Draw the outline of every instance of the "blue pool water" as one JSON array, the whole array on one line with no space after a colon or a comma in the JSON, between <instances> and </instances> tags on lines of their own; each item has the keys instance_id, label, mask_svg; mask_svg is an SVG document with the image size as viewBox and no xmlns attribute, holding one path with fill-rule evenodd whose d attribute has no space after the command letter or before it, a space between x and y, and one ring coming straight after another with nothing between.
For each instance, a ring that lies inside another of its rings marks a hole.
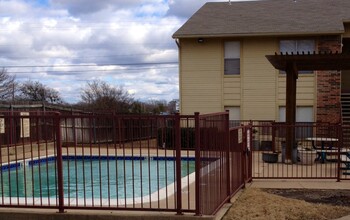
<instances>
[{"instance_id":1,"label":"blue pool water","mask_svg":"<svg viewBox=\"0 0 350 220\"><path fill-rule=\"evenodd\" d=\"M84 198L89 199L93 198L120 199L141 197L149 195L174 182L175 161L171 158L142 157L124 158L113 158L105 157L100 160L96 157L64 157L63 164L64 194L66 198ZM0 177L0 195L7 197L43 197L56 198L57 194L57 181L56 160L53 158L31 161L24 166L13 165L11 169L3 167ZM182 169L181 173L182 177L194 172L194 160L182 160Z\"/></svg>"}]
</instances>

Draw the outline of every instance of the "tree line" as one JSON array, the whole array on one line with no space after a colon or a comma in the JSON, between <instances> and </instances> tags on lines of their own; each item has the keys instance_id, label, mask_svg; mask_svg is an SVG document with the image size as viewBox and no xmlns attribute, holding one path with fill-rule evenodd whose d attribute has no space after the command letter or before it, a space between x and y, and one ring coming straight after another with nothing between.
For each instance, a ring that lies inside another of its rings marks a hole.
<instances>
[{"instance_id":1,"label":"tree line","mask_svg":"<svg viewBox=\"0 0 350 220\"><path fill-rule=\"evenodd\" d=\"M117 113L158 114L169 113L171 114L176 112L176 102L175 100L168 102L164 100L151 100L144 102L137 100L122 87L115 87L104 81L96 80L88 81L80 91L80 102L73 104L69 104L64 101L60 93L56 90L45 85L38 81L28 80L22 83L17 82L16 77L9 74L6 69L2 68L0 71L0 100L12 103L26 101L40 102L54 104L58 104L62 106L67 106L88 111L112 111Z\"/></svg>"}]
</instances>

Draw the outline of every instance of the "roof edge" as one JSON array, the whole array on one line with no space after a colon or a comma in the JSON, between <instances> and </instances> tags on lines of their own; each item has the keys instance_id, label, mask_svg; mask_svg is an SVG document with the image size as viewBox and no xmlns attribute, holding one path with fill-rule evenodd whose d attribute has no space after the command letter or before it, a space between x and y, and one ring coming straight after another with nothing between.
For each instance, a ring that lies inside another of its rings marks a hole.
<instances>
[{"instance_id":1,"label":"roof edge","mask_svg":"<svg viewBox=\"0 0 350 220\"><path fill-rule=\"evenodd\" d=\"M280 33L252 33L232 34L212 34L214 35L200 34L189 35L173 34L172 37L174 39L178 39L185 38L183 39L190 38L210 38L229 37L261 37L266 36L264 37L269 37L276 36L274 37L285 36L303 36L308 35L306 36L315 35L334 35L343 34L345 33L344 29L343 31L339 31L321 32L306 32L302 33L298 32Z\"/></svg>"}]
</instances>

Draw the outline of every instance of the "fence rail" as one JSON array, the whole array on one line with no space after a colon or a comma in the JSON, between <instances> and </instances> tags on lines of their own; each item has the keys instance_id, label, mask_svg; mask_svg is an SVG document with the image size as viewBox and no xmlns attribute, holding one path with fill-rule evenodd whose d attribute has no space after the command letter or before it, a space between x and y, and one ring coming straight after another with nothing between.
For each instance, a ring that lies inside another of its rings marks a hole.
<instances>
[{"instance_id":1,"label":"fence rail","mask_svg":"<svg viewBox=\"0 0 350 220\"><path fill-rule=\"evenodd\" d=\"M0 183L0 207L54 208L62 212L67 209L141 210L148 211L192 212L198 215L215 213L225 201L244 184L243 177L240 172L236 175L236 168L241 166L242 160L239 156L244 143L237 140L238 136L230 138L237 144L229 145L229 134L228 113L205 115L172 115L166 116L101 114L97 115L64 115L54 112L32 112L22 113L21 112L0 112L0 162L1 166Z\"/></svg>"}]
</instances>

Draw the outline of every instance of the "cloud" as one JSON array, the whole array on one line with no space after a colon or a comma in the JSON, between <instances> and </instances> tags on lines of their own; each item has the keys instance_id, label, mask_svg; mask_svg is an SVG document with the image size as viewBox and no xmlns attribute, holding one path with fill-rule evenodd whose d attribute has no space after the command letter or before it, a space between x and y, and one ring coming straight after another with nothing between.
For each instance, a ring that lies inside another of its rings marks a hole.
<instances>
[{"instance_id":1,"label":"cloud","mask_svg":"<svg viewBox=\"0 0 350 220\"><path fill-rule=\"evenodd\" d=\"M171 35L206 1L202 0L105 0L101 1L91 0L40 0L32 1L22 0L0 1L0 67L7 66L8 72L15 75L20 82L30 79L39 81L44 84L60 91L65 101L73 103L80 100L80 89L88 81L94 79L104 80L115 86L124 86L128 91L132 91L136 99L144 100L153 99L164 99L169 101L178 97L178 64L166 64L170 62L177 62L178 56L178 49ZM149 63L145 65L136 65L141 63ZM155 66L151 63L161 63Z\"/></svg>"},{"instance_id":2,"label":"cloud","mask_svg":"<svg viewBox=\"0 0 350 220\"><path fill-rule=\"evenodd\" d=\"M120 2L123 4L127 3L127 1L111 0L96 1L92 0L51 0L50 3L53 6L59 8L63 8L67 10L70 14L74 15L87 14L97 12L101 10L116 7L115 4L119 4L117 3ZM130 3L135 2L135 0L131 0Z\"/></svg>"},{"instance_id":3,"label":"cloud","mask_svg":"<svg viewBox=\"0 0 350 220\"><path fill-rule=\"evenodd\" d=\"M21 1L14 0L12 1L0 1L0 15L3 16L12 16L15 14L20 15L20 14L22 15L28 12L28 8L29 6L25 3Z\"/></svg>"},{"instance_id":4,"label":"cloud","mask_svg":"<svg viewBox=\"0 0 350 220\"><path fill-rule=\"evenodd\" d=\"M169 0L169 8L168 15L185 18L189 18L195 12L203 5L208 1L206 0L197 0L193 1L185 0ZM223 0L211 0L211 2L223 2Z\"/></svg>"},{"instance_id":5,"label":"cloud","mask_svg":"<svg viewBox=\"0 0 350 220\"><path fill-rule=\"evenodd\" d=\"M63 8L68 10L70 14L74 15L91 14L101 11L106 10L110 10L114 11L119 10L123 10L146 5L150 8L149 5L152 4L162 3L162 0L105 0L101 1L91 0L50 0L50 4L55 7L59 8Z\"/></svg>"}]
</instances>

